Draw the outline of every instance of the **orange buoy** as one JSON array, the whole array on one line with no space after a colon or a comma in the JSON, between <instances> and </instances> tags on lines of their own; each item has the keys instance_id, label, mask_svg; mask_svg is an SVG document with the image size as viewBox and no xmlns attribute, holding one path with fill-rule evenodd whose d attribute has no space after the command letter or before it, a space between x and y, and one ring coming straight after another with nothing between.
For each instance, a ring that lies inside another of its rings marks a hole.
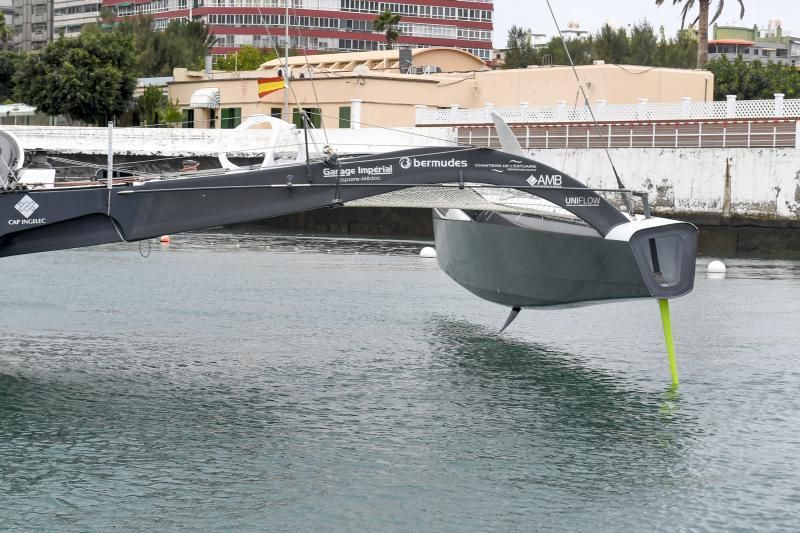
<instances>
[{"instance_id":1,"label":"orange buoy","mask_svg":"<svg viewBox=\"0 0 800 533\"><path fill-rule=\"evenodd\" d=\"M164 235L160 237L160 242L164 244L169 244L170 242L170 238L168 235Z\"/></svg>"}]
</instances>

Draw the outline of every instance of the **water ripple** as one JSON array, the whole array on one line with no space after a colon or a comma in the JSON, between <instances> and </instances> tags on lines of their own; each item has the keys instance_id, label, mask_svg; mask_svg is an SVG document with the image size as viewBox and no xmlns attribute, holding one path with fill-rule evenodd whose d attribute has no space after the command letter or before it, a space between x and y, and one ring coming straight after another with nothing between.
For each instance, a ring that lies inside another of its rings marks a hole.
<instances>
[{"instance_id":1,"label":"water ripple","mask_svg":"<svg viewBox=\"0 0 800 533\"><path fill-rule=\"evenodd\" d=\"M796 309L799 288L796 263L729 263L729 280L698 279L696 292L673 305L683 384L679 391L666 388L667 374L655 305L644 302L553 312L524 312L508 333L496 334L506 310L480 301L451 283L432 263L416 257L417 244L232 235L223 232L179 237L144 260L132 246L102 247L4 260L7 277L16 281L3 287L6 326L0 336L0 529L12 531L204 530L279 531L427 530L688 531L798 529L800 512L799 422Z\"/></svg>"}]
</instances>

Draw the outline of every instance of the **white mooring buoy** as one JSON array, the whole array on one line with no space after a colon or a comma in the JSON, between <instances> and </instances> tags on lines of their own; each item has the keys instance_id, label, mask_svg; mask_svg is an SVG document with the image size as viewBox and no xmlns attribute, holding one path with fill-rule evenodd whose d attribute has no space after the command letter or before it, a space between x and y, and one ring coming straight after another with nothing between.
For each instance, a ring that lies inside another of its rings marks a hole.
<instances>
[{"instance_id":1,"label":"white mooring buoy","mask_svg":"<svg viewBox=\"0 0 800 533\"><path fill-rule=\"evenodd\" d=\"M425 258L436 258L436 250L432 247L424 247L420 252L420 257Z\"/></svg>"},{"instance_id":2,"label":"white mooring buoy","mask_svg":"<svg viewBox=\"0 0 800 533\"><path fill-rule=\"evenodd\" d=\"M723 279L726 275L726 267L724 263L718 260L714 260L708 264L707 269L708 277L711 279Z\"/></svg>"}]
</instances>

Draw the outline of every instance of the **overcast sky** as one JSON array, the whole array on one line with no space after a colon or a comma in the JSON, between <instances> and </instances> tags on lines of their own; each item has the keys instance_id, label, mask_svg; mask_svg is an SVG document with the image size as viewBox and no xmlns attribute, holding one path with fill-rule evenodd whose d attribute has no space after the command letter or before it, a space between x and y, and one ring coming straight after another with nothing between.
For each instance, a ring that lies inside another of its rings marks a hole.
<instances>
[{"instance_id":1,"label":"overcast sky","mask_svg":"<svg viewBox=\"0 0 800 533\"><path fill-rule=\"evenodd\" d=\"M669 36L680 28L680 6L672 6L672 0L666 0L663 6L657 7L654 0L550 0L562 31L570 21L578 22L582 28L593 33L607 21L617 26L625 26L646 18L657 31L662 24ZM554 34L556 31L545 0L494 0L494 46L500 48L506 46L508 29L514 24L531 29L536 33ZM772 19L781 19L784 31L794 35L800 35L800 0L745 0L746 12L743 20L739 20L739 5L737 0L727 0L719 24L740 24L750 27L756 24L762 26ZM716 1L712 1L712 17L716 6Z\"/></svg>"}]
</instances>

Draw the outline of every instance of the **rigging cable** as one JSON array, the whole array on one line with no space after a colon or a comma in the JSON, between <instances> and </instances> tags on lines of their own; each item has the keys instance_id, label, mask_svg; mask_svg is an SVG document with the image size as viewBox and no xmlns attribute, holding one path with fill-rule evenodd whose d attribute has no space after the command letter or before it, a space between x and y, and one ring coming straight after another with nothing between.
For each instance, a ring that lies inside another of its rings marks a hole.
<instances>
[{"instance_id":1,"label":"rigging cable","mask_svg":"<svg viewBox=\"0 0 800 533\"><path fill-rule=\"evenodd\" d=\"M276 59L280 59L283 57L279 52L276 45L276 41L271 34L269 27L268 20L264 15L261 9L262 3L258 2L256 6L259 14L264 22L263 25L273 49L276 55ZM287 59L282 69L285 82L284 90L288 89L291 93L296 104L301 106L293 87L289 82L291 72ZM286 9L286 13L284 23L288 29L289 21L288 14L289 0L284 0ZM317 105L319 107L319 101L317 97L316 88L313 81L313 76L311 76L312 83L312 87ZM327 132L323 127L323 133L325 137L325 143L329 146ZM315 152L320 153L312 134L311 138L315 148ZM307 68L310 76L311 74L306 53L304 55ZM288 54L290 43L288 40L285 44L285 50ZM293 6L292 10L296 18L297 16L296 9ZM304 128L307 121L303 118Z\"/></svg>"},{"instance_id":2,"label":"rigging cable","mask_svg":"<svg viewBox=\"0 0 800 533\"><path fill-rule=\"evenodd\" d=\"M312 71L308 59L307 49L303 49L303 55L311 84L317 109L319 109L321 117L321 105L319 101ZM319 121L325 138L325 142L326 146L330 146L326 129L322 120ZM297 33L300 38L304 37L301 29L301 25L297 23ZM296 19L298 18L296 7L291 8ZM308 40L305 42L310 46L310 41ZM300 39L298 39L298 46L300 43Z\"/></svg>"},{"instance_id":3,"label":"rigging cable","mask_svg":"<svg viewBox=\"0 0 800 533\"><path fill-rule=\"evenodd\" d=\"M589 110L593 123L602 142L606 154L617 182L619 188L624 189L625 187L622 182L611 155L589 100L587 96L571 55L551 5L550 0L546 0L547 5L557 30L572 70L577 81L580 91L583 96L585 104ZM631 215L633 214L630 198L626 196L626 204L628 204L628 208Z\"/></svg>"}]
</instances>

